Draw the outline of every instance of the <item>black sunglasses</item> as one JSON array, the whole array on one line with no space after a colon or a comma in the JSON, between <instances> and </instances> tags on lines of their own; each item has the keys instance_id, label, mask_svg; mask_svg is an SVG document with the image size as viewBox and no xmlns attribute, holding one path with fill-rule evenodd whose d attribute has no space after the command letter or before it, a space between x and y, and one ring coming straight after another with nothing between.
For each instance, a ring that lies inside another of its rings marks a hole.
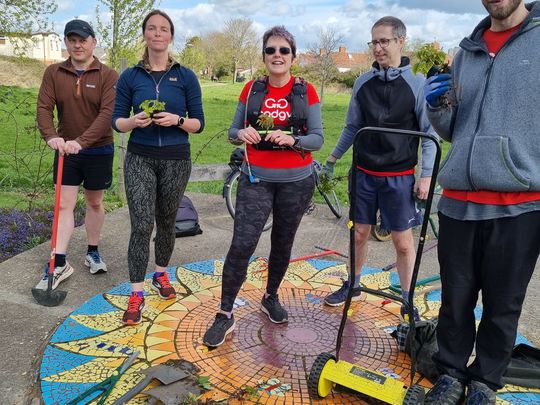
<instances>
[{"instance_id":1,"label":"black sunglasses","mask_svg":"<svg viewBox=\"0 0 540 405\"><path fill-rule=\"evenodd\" d=\"M269 47L264 48L264 53L268 55L272 55L277 51L275 50L279 49L279 53L282 55L287 55L291 53L291 48L287 47L279 47L279 48L269 46Z\"/></svg>"}]
</instances>

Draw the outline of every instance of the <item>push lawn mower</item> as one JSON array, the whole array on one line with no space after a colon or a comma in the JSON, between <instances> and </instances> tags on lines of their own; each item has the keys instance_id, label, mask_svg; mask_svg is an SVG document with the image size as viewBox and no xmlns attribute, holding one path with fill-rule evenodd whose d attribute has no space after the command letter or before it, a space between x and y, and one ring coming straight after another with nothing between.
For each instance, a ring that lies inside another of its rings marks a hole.
<instances>
[{"instance_id":1,"label":"push lawn mower","mask_svg":"<svg viewBox=\"0 0 540 405\"><path fill-rule=\"evenodd\" d=\"M308 379L308 388L312 398L323 398L329 395L336 384L393 405L406 404L414 405L423 403L425 393L422 387L413 383L416 370L416 360L415 351L411 350L411 366L410 381L408 386L402 382L378 372L339 359L343 335L352 298L353 289L350 288L344 307L336 344L336 354L321 353L313 363ZM351 219L355 209L357 163L359 150L358 141L361 137L385 137L384 141L390 142L397 137L407 136L421 139L428 139L436 144L436 155L418 244L408 300L377 290L361 287L361 291L395 301L404 305L407 310L410 334L408 338L414 341L415 331L414 308L413 304L414 296L414 288L416 284L426 236L441 152L439 142L435 136L421 132L371 127L365 127L356 134L353 152L353 162L351 172L351 190L350 215ZM350 228L350 268L351 286L355 283L355 248L354 227Z\"/></svg>"}]
</instances>

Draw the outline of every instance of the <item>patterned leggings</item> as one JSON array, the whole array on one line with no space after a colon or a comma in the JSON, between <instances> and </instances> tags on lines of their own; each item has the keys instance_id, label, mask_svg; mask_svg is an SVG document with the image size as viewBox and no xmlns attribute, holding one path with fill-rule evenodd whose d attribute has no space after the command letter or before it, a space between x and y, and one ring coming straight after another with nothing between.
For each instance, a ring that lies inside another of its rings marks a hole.
<instances>
[{"instance_id":1,"label":"patterned leggings","mask_svg":"<svg viewBox=\"0 0 540 405\"><path fill-rule=\"evenodd\" d=\"M222 282L221 310L228 312L232 311L234 301L246 277L249 260L254 252L260 238L265 223L271 211L273 212L273 226L271 232L271 248L268 265L268 278L266 292L270 294L276 294L287 269L295 236L303 215L309 204L313 194L315 184L313 176L296 182L280 183L262 182L252 184L246 175L242 174L239 179L236 204L233 239L224 264Z\"/></svg>"},{"instance_id":2,"label":"patterned leggings","mask_svg":"<svg viewBox=\"0 0 540 405\"><path fill-rule=\"evenodd\" d=\"M131 223L131 232L128 251L128 263L130 282L135 283L143 282L148 264L149 256L150 241L155 221L157 228L155 240L155 264L162 267L168 266L175 242L175 219L180 200L185 190L191 171L191 160L162 160L150 158L127 152L124 169L125 175L125 185Z\"/></svg>"}]
</instances>

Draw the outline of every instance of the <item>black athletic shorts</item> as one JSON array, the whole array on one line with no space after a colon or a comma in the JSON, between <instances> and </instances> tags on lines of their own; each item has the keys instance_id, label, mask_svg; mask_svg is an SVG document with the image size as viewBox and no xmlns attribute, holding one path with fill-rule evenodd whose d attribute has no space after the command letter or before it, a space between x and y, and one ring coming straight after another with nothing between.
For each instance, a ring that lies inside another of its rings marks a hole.
<instances>
[{"instance_id":1,"label":"black athletic shorts","mask_svg":"<svg viewBox=\"0 0 540 405\"><path fill-rule=\"evenodd\" d=\"M82 184L86 190L104 190L109 188L112 183L112 178L113 154L101 155L83 154L65 155L62 181L62 185L78 186ZM56 185L58 154L55 154L53 178Z\"/></svg>"}]
</instances>

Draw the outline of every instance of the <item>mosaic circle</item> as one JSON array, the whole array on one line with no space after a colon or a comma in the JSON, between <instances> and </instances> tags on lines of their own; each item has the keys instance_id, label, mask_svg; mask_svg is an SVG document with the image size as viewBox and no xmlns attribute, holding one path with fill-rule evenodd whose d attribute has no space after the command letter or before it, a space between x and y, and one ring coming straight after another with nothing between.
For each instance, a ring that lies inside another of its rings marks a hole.
<instances>
[{"instance_id":1,"label":"mosaic circle","mask_svg":"<svg viewBox=\"0 0 540 405\"><path fill-rule=\"evenodd\" d=\"M178 292L176 300L162 301L150 288L150 275L146 282L143 321L140 325L128 327L122 326L121 319L130 291L129 283L122 284L88 301L70 315L54 333L43 355L40 372L42 396L45 404L64 404L112 375L127 357L138 351L138 359L124 372L105 404L111 404L143 379L140 371L168 360L185 359L201 368L199 375L207 376L212 387L200 400L212 400L232 403L312 404L308 393L306 379L313 362L320 352L334 352L342 309L323 306L323 297L340 287L342 277L346 277L346 266L336 262L313 259L292 263L279 291L280 300L289 313L289 323L274 325L260 309L260 301L266 282L266 259L253 259L250 263L247 279L235 303L236 328L221 347L210 350L202 344L202 336L213 319L219 304L223 260L212 260L188 264L168 269L171 282ZM344 334L340 358L409 383L410 359L398 350L396 342L389 334L399 322L399 305L365 294L362 301L353 303ZM361 283L367 287L387 291L390 284L398 282L397 275L377 269L363 268ZM540 394L517 387L506 387L498 396L499 404L540 403ZM439 309L440 291L418 294L415 304L424 318L436 315ZM357 396L347 392L335 391L320 403L347 404L365 403ZM149 397L143 393L131 400L129 404L145 404ZM100 393L95 393L80 403L91 403ZM418 376L420 384L429 387L429 382Z\"/></svg>"}]
</instances>

